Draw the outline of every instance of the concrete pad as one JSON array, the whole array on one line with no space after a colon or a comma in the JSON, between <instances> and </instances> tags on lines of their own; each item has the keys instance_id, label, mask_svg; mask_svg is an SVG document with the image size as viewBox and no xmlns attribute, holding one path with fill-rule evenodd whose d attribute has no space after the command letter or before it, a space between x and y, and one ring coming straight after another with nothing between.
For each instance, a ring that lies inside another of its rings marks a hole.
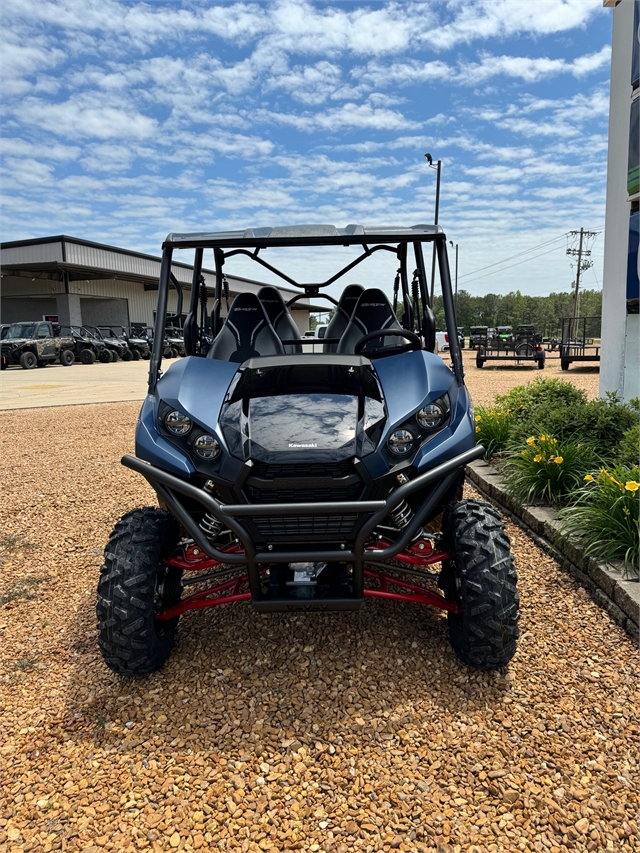
<instances>
[{"instance_id":1,"label":"concrete pad","mask_svg":"<svg viewBox=\"0 0 640 853\"><path fill-rule=\"evenodd\" d=\"M0 373L0 409L4 410L85 404L143 400L146 395L149 361L118 362L103 364L99 362L89 365L76 363L67 368L57 364L26 371L20 367L10 367ZM165 359L162 364L165 371L173 361Z\"/></svg>"}]
</instances>

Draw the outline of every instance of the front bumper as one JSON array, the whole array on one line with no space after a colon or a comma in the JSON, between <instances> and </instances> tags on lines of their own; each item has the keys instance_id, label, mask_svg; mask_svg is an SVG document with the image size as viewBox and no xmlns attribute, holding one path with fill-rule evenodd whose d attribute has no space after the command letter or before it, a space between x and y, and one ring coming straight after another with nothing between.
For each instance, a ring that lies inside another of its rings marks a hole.
<instances>
[{"instance_id":1,"label":"front bumper","mask_svg":"<svg viewBox=\"0 0 640 853\"><path fill-rule=\"evenodd\" d=\"M484 454L484 448L477 445L397 488L384 500L301 503L247 504L222 504L202 489L137 458L127 455L122 458L122 464L144 476L170 511L202 551L213 559L225 564L246 566L253 605L260 610L290 609L290 603L285 607L282 602L264 597L258 565L297 562L336 562L353 564L351 596L334 601L324 601L325 609L357 609L362 603L364 595L364 567L367 543L376 527L412 493L432 484L433 488L415 511L414 517L390 546L375 550L376 561L390 559L406 548L455 482L462 468ZM301 516L323 517L356 514L359 520L353 541L342 546L340 550L306 549L298 544L292 550L274 550L272 545L261 551L241 520L247 518ZM197 502L234 534L245 553L228 553L214 547L180 500L179 495ZM300 602L301 607L309 610L309 602Z\"/></svg>"}]
</instances>

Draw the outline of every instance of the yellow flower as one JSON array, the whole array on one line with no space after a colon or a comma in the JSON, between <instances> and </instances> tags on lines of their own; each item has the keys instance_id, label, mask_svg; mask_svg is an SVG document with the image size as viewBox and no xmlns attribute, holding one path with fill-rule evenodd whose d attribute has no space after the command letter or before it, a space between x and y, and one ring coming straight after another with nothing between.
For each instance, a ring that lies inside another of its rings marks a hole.
<instances>
[{"instance_id":1,"label":"yellow flower","mask_svg":"<svg viewBox=\"0 0 640 853\"><path fill-rule=\"evenodd\" d=\"M628 481L625 485L625 490L627 490L631 492L635 492L636 491L640 488L640 484L634 481Z\"/></svg>"},{"instance_id":2,"label":"yellow flower","mask_svg":"<svg viewBox=\"0 0 640 853\"><path fill-rule=\"evenodd\" d=\"M482 419L483 418L479 415L477 415L476 414L475 419L476 422L480 422Z\"/></svg>"},{"instance_id":3,"label":"yellow flower","mask_svg":"<svg viewBox=\"0 0 640 853\"><path fill-rule=\"evenodd\" d=\"M563 457L559 456L557 456L552 460L557 464L561 464L563 461Z\"/></svg>"},{"instance_id":4,"label":"yellow flower","mask_svg":"<svg viewBox=\"0 0 640 853\"><path fill-rule=\"evenodd\" d=\"M628 509L629 508L623 507L623 513L627 516L631 515L630 514L630 513Z\"/></svg>"},{"instance_id":5,"label":"yellow flower","mask_svg":"<svg viewBox=\"0 0 640 853\"><path fill-rule=\"evenodd\" d=\"M584 478L585 481L594 481L595 478L594 478L592 474L587 474Z\"/></svg>"},{"instance_id":6,"label":"yellow flower","mask_svg":"<svg viewBox=\"0 0 640 853\"><path fill-rule=\"evenodd\" d=\"M475 427L475 432L477 433L481 432L481 428L478 426Z\"/></svg>"},{"instance_id":7,"label":"yellow flower","mask_svg":"<svg viewBox=\"0 0 640 853\"><path fill-rule=\"evenodd\" d=\"M527 443L529 446L533 446L535 443L535 437L531 436L527 439Z\"/></svg>"},{"instance_id":8,"label":"yellow flower","mask_svg":"<svg viewBox=\"0 0 640 853\"><path fill-rule=\"evenodd\" d=\"M544 434L540 436L540 441L542 442L546 442L548 439L548 437Z\"/></svg>"},{"instance_id":9,"label":"yellow flower","mask_svg":"<svg viewBox=\"0 0 640 853\"><path fill-rule=\"evenodd\" d=\"M528 456L528 452L526 449L522 451L521 454L523 457L527 457Z\"/></svg>"},{"instance_id":10,"label":"yellow flower","mask_svg":"<svg viewBox=\"0 0 640 853\"><path fill-rule=\"evenodd\" d=\"M540 462L542 459L543 458L541 454L536 454L538 455L534 456L534 462Z\"/></svg>"}]
</instances>

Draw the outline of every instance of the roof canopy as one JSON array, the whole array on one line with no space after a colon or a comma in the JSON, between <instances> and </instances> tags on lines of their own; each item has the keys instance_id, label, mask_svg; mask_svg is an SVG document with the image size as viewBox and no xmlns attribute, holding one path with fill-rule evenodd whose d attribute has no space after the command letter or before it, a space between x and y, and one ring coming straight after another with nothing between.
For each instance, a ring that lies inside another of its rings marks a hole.
<instances>
[{"instance_id":1,"label":"roof canopy","mask_svg":"<svg viewBox=\"0 0 640 853\"><path fill-rule=\"evenodd\" d=\"M240 247L348 245L425 242L444 237L444 232L439 225L420 224L411 227L393 226L366 227L361 225L349 225L344 228L337 228L332 225L306 225L283 226L272 228L250 228L243 230L218 232L174 233L168 235L162 246L176 248L213 248Z\"/></svg>"}]
</instances>

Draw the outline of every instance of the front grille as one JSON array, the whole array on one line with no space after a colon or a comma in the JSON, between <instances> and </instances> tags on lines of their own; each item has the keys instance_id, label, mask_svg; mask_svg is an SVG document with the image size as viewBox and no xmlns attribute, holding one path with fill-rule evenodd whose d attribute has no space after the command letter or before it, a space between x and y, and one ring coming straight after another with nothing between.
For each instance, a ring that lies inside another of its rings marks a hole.
<instances>
[{"instance_id":1,"label":"front grille","mask_svg":"<svg viewBox=\"0 0 640 853\"><path fill-rule=\"evenodd\" d=\"M301 536L317 538L343 539L352 536L357 519L357 514L340 516L282 516L254 517L254 523L260 535L266 539L287 536Z\"/></svg>"},{"instance_id":2,"label":"front grille","mask_svg":"<svg viewBox=\"0 0 640 853\"><path fill-rule=\"evenodd\" d=\"M335 486L320 488L304 488L305 481L301 480L301 488L285 488L263 489L250 485L245 486L245 491L250 502L258 504L273 503L288 503L339 502L357 500L362 488L361 484L355 483L343 487Z\"/></svg>"},{"instance_id":3,"label":"front grille","mask_svg":"<svg viewBox=\"0 0 640 853\"><path fill-rule=\"evenodd\" d=\"M254 461L252 470L252 474L258 477L266 479L273 479L279 477L328 477L339 478L353 474L352 460L348 459L336 462L268 464L260 461Z\"/></svg>"}]
</instances>

